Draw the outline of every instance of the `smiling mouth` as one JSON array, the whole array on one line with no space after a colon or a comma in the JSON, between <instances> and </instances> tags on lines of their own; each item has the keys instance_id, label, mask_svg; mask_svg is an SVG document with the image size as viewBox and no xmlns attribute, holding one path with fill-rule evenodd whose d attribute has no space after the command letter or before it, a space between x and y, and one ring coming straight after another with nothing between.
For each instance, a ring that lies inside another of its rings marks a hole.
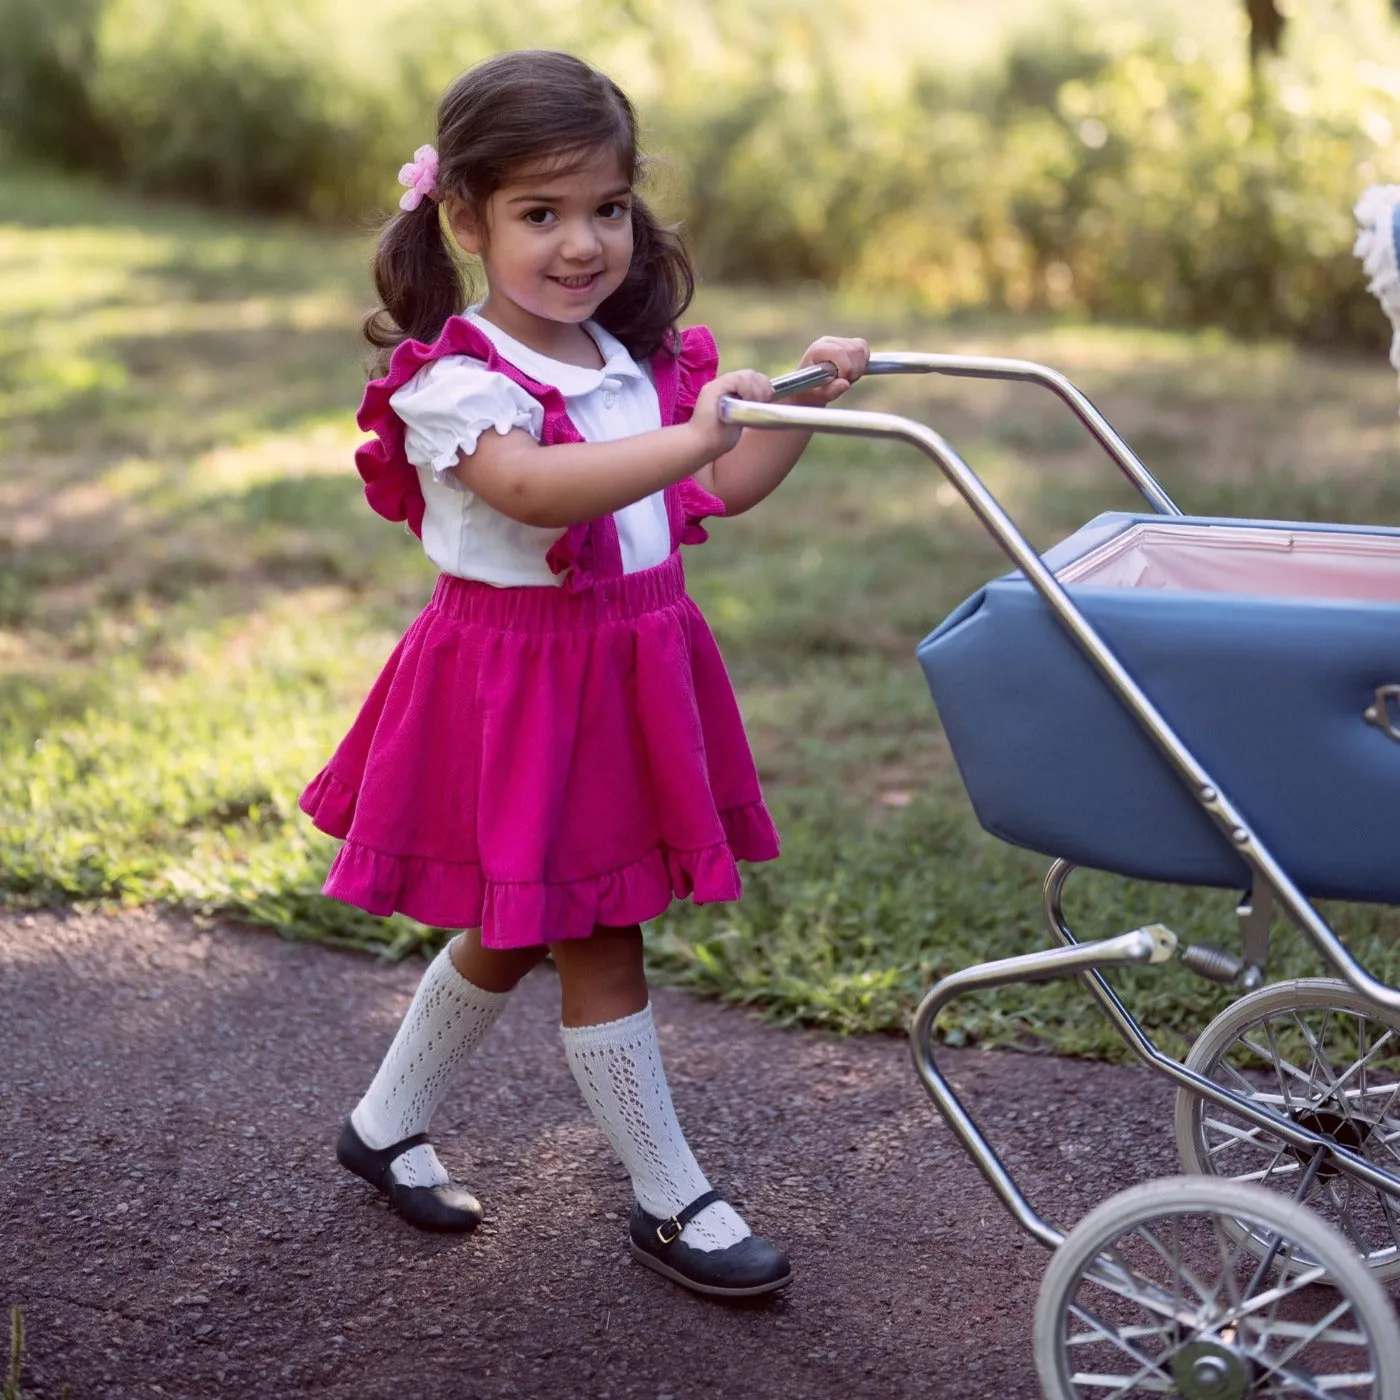
<instances>
[{"instance_id":1,"label":"smiling mouth","mask_svg":"<svg viewBox=\"0 0 1400 1400\"><path fill-rule=\"evenodd\" d=\"M601 273L596 272L586 275L557 277L551 278L565 288L576 290L581 290L589 288L599 280Z\"/></svg>"}]
</instances>

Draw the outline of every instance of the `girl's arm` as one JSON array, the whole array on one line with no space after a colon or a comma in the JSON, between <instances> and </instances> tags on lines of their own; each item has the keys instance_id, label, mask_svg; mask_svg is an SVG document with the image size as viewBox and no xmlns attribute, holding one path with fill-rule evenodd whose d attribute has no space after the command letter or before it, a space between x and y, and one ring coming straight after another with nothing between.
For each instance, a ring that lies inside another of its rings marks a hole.
<instances>
[{"instance_id":1,"label":"girl's arm","mask_svg":"<svg viewBox=\"0 0 1400 1400\"><path fill-rule=\"evenodd\" d=\"M696 482L725 502L727 517L743 513L764 499L780 485L807 446L812 434L806 430L753 429L744 431L735 447L695 473ZM815 391L787 401L798 405L821 406L841 396L864 371L870 353L865 340L823 337L809 347L798 368L830 360L837 368L837 377Z\"/></svg>"},{"instance_id":2,"label":"girl's arm","mask_svg":"<svg viewBox=\"0 0 1400 1400\"><path fill-rule=\"evenodd\" d=\"M742 429L719 422L717 401L726 394L757 401L771 400L771 381L755 371L741 370L720 376L702 390L690 422L603 443L566 443L543 447L521 428L505 434L482 433L473 453L460 452L453 473L460 482L496 510L519 523L545 528L564 527L612 513L700 470L706 464L723 457L739 442Z\"/></svg>"}]
</instances>

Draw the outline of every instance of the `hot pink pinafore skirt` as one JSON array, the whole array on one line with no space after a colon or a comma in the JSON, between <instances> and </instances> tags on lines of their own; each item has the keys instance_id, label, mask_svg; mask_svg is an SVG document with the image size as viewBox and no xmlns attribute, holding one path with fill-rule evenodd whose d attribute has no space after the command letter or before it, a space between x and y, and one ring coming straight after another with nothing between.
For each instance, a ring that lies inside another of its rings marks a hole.
<instances>
[{"instance_id":1,"label":"hot pink pinafore skirt","mask_svg":"<svg viewBox=\"0 0 1400 1400\"><path fill-rule=\"evenodd\" d=\"M625 926L657 917L677 897L703 902L737 899L741 891L736 859L763 861L778 855L777 834L765 804L730 682L711 632L685 589L680 553L660 565L576 592L544 587L503 589L446 576L391 656L348 734L300 801L318 828L345 841L325 881L324 893L381 916L396 912L447 928L481 928L484 946L510 949L589 935L597 925Z\"/></svg>"}]
</instances>

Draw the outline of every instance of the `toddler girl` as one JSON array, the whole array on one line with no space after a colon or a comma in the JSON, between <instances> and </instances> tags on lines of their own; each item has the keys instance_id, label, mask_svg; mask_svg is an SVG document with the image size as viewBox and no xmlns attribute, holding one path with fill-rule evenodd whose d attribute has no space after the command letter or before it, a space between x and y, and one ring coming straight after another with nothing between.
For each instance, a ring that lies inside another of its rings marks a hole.
<instances>
[{"instance_id":1,"label":"toddler girl","mask_svg":"<svg viewBox=\"0 0 1400 1400\"><path fill-rule=\"evenodd\" d=\"M365 325L384 372L368 386L357 422L376 436L356 454L370 506L413 530L441 572L431 602L400 641L346 738L301 799L318 828L343 839L324 891L381 916L397 910L429 924L466 929L431 964L374 1080L341 1129L337 1157L419 1227L468 1230L482 1218L477 1200L450 1180L427 1139L427 1125L451 1074L488 1031L518 980L550 952L561 979L563 1049L583 1096L632 1178L631 1251L682 1286L722 1297L761 1294L789 1283L790 1263L711 1188L677 1124L653 1029L639 924L660 915L674 897L730 901L741 894L737 860L772 860L779 848L720 654L685 586L678 545L705 540L702 518L746 511L777 487L807 444L804 432L745 432L719 421L720 397L771 398L770 381L748 369L718 376L715 344L705 329L675 330L694 288L687 256L633 190L640 168L634 110L611 80L564 53L515 51L486 61L459 78L439 103L437 149L424 145L398 177L409 189L381 235L374 270L382 305ZM863 341L821 338L801 363L834 362L838 377L804 401L822 404L845 391L867 363ZM457 248L481 260L486 293L467 310Z\"/></svg>"}]
</instances>

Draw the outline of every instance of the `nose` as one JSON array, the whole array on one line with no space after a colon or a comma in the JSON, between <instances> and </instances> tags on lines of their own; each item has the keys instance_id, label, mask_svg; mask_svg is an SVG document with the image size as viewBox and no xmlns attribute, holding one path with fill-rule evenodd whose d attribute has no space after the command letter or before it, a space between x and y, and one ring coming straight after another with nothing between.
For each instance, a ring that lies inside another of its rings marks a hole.
<instances>
[{"instance_id":1,"label":"nose","mask_svg":"<svg viewBox=\"0 0 1400 1400\"><path fill-rule=\"evenodd\" d=\"M562 250L565 258L574 261L586 261L597 257L602 249L602 242L590 218L570 222L566 228L564 244Z\"/></svg>"}]
</instances>

